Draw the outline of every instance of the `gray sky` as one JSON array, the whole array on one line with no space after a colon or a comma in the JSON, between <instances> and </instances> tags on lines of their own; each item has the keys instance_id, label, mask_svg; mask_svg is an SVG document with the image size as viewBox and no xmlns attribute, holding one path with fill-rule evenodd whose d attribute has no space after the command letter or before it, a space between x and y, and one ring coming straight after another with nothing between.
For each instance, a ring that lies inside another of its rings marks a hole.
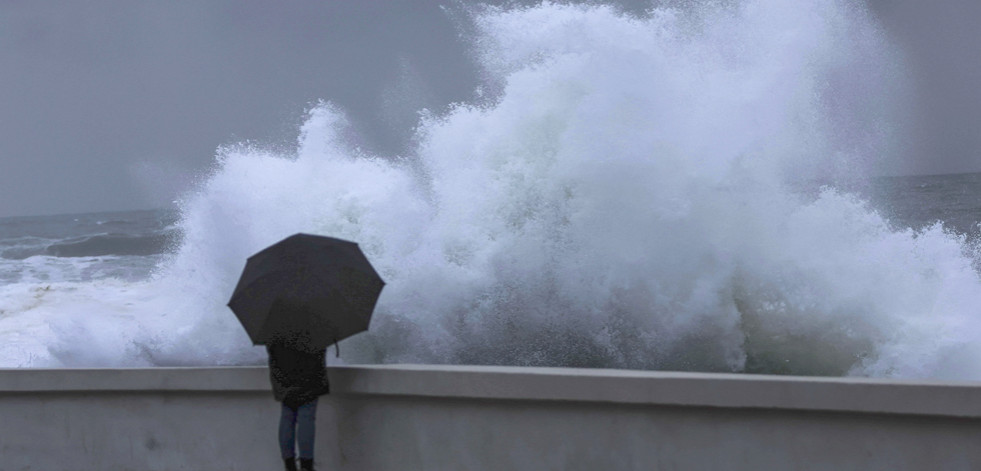
<instances>
[{"instance_id":1,"label":"gray sky","mask_svg":"<svg viewBox=\"0 0 981 471\"><path fill-rule=\"evenodd\" d=\"M451 102L470 99L479 79L455 24L440 5L456 5L456 0L272 2L263 0L158 2L121 0L59 1L0 0L0 216L80 212L165 206L211 166L217 146L244 140L292 144L304 109L317 99L329 99L348 111L369 149L388 154L400 151L419 108L438 109ZM914 87L915 131L908 136L906 163L890 173L942 173L981 171L981 28L981 2L970 0L872 0L875 13L909 56Z\"/></svg>"}]
</instances>

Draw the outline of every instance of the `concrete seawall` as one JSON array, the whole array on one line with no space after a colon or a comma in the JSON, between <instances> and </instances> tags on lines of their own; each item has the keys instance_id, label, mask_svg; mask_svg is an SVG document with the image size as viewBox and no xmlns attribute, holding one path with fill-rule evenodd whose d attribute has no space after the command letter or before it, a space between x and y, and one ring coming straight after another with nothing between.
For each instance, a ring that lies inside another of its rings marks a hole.
<instances>
[{"instance_id":1,"label":"concrete seawall","mask_svg":"<svg viewBox=\"0 0 981 471\"><path fill-rule=\"evenodd\" d=\"M546 368L399 365L330 367L333 394L322 400L318 412L317 466L324 470L826 470L981 470L981 388L976 384L904 382L880 380ZM0 369L0 470L280 470L276 437L279 406L271 398L265 367L227 368L89 369L51 370Z\"/></svg>"}]
</instances>

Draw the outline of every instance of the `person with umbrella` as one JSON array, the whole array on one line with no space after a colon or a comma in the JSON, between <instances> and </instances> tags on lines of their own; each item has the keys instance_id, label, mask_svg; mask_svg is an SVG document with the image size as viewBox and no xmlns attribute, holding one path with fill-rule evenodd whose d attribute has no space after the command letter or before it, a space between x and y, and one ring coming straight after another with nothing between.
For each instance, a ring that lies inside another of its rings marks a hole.
<instances>
[{"instance_id":1,"label":"person with umbrella","mask_svg":"<svg viewBox=\"0 0 981 471\"><path fill-rule=\"evenodd\" d=\"M274 398L282 403L278 435L281 454L287 471L296 471L295 448L299 448L299 460L302 470L313 470L316 410L319 396L329 394L329 384L326 368L326 348L311 348L299 337L295 339L283 339L267 343L268 361Z\"/></svg>"},{"instance_id":2,"label":"person with umbrella","mask_svg":"<svg viewBox=\"0 0 981 471\"><path fill-rule=\"evenodd\" d=\"M249 257L229 304L255 345L265 345L269 356L270 377L274 398L282 404L278 437L281 455L287 471L295 471L297 446L301 470L313 470L316 408L319 396L330 393L326 367L326 347L352 335L367 330L376 303L384 283L355 243L323 236L295 234Z\"/></svg>"}]
</instances>

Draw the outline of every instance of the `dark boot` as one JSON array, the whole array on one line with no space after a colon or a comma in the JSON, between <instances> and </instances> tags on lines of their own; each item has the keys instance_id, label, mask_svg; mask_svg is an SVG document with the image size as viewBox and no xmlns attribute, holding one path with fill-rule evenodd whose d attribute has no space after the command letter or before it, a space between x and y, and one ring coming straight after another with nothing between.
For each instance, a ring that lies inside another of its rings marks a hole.
<instances>
[{"instance_id":1,"label":"dark boot","mask_svg":"<svg viewBox=\"0 0 981 471\"><path fill-rule=\"evenodd\" d=\"M315 471L313 467L313 459L308 459L300 458L300 462L301 468L302 471Z\"/></svg>"},{"instance_id":2,"label":"dark boot","mask_svg":"<svg viewBox=\"0 0 981 471\"><path fill-rule=\"evenodd\" d=\"M295 459L293 458L285 458L284 460L285 470L288 471L297 471Z\"/></svg>"}]
</instances>

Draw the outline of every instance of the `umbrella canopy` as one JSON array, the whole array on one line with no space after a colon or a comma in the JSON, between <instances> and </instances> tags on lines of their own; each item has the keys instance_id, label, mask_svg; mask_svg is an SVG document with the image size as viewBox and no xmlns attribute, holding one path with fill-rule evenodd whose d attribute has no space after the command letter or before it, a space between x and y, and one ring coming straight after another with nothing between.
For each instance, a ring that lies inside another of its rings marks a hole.
<instances>
[{"instance_id":1,"label":"umbrella canopy","mask_svg":"<svg viewBox=\"0 0 981 471\"><path fill-rule=\"evenodd\" d=\"M322 348L367 329L376 303L384 284L356 243L329 237L306 234L295 234L249 257L228 305L238 318L254 344L285 342L297 343L308 348Z\"/></svg>"}]
</instances>

